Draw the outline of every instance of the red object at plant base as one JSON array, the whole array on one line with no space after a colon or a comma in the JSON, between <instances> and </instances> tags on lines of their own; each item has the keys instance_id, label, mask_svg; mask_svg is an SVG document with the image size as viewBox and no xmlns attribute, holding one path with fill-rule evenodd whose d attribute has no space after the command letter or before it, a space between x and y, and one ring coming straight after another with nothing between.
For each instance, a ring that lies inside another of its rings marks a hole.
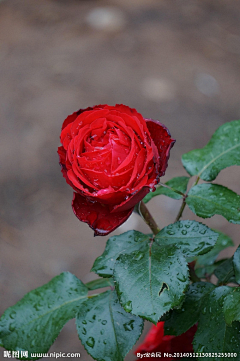
<instances>
[{"instance_id":1,"label":"red object at plant base","mask_svg":"<svg viewBox=\"0 0 240 361\"><path fill-rule=\"evenodd\" d=\"M67 117L63 124L60 138L62 146L58 148L58 152L63 175L68 183L75 191L72 203L74 213L80 220L87 223L95 231L95 235L107 235L125 221L131 214L135 206L159 181L160 176L164 175L169 157L171 148L175 142L166 127L157 121L143 118L136 110L123 105L110 106L106 105L100 105L80 110Z\"/></svg>"},{"instance_id":2,"label":"red object at plant base","mask_svg":"<svg viewBox=\"0 0 240 361\"><path fill-rule=\"evenodd\" d=\"M152 326L143 343L138 348L134 353L138 356L137 360L159 360L164 361L177 360L182 358L180 357L164 357L164 353L172 353L170 354L179 353L188 353L193 352L192 344L195 333L197 330L197 326L195 325L182 335L178 336L164 335L164 322L158 322L157 326ZM141 356L147 353L154 353L154 356L149 356L143 357ZM157 352L161 352L161 356L157 357ZM141 354L140 358L138 354Z\"/></svg>"}]
</instances>

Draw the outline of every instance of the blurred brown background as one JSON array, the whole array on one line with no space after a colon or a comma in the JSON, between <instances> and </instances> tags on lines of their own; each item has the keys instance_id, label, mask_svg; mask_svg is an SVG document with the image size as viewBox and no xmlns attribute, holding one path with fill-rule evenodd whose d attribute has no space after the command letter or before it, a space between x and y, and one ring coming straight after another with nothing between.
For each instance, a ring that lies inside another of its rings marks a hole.
<instances>
[{"instance_id":1,"label":"blurred brown background","mask_svg":"<svg viewBox=\"0 0 240 361\"><path fill-rule=\"evenodd\" d=\"M204 146L218 127L225 122L240 118L240 29L240 3L236 1L198 0L175 1L171 0L84 0L7 0L0 2L0 45L1 77L0 90L1 112L0 154L1 164L1 206L0 223L1 251L0 256L1 312L18 301L25 293L47 282L62 271L70 271L85 282L94 278L89 272L95 258L103 252L107 238L102 237L93 238L93 231L75 218L71 208L72 191L61 175L57 153L61 125L67 115L81 108L101 103L123 103L135 108L146 117L158 119L167 125L177 142L172 150L168 169L162 181L186 174L181 165L181 154L195 148ZM50 351L81 352L81 360L91 360L79 342L73 320L65 326ZM149 205L159 224L163 227L174 220L180 206L179 202L162 196L152 200ZM216 181L240 193L240 171L236 166L221 172ZM206 223L225 232L234 239L235 245L239 244L239 226L229 224L223 217L215 216ZM133 215L115 234L134 228L144 232L149 231L138 216ZM190 211L185 211L184 218L194 218ZM125 359L133 360L131 355Z\"/></svg>"}]
</instances>

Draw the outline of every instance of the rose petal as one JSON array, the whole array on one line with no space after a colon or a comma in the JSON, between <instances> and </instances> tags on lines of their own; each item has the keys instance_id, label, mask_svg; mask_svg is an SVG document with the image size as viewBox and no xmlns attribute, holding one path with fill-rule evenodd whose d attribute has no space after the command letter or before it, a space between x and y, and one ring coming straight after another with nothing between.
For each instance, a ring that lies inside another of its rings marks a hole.
<instances>
[{"instance_id":1,"label":"rose petal","mask_svg":"<svg viewBox=\"0 0 240 361\"><path fill-rule=\"evenodd\" d=\"M79 220L86 223L95 231L94 236L99 235L104 236L108 234L125 222L131 214L133 210L133 208L127 210L123 212L111 213L109 207L89 198L88 198L74 192L72 204L73 211Z\"/></svg>"},{"instance_id":2,"label":"rose petal","mask_svg":"<svg viewBox=\"0 0 240 361\"><path fill-rule=\"evenodd\" d=\"M71 131L72 137L73 137L78 134L81 125L81 127L84 127L86 125L91 125L93 121L99 118L105 118L109 111L106 109L97 109L93 112L91 108L90 109L83 112L77 117L73 123Z\"/></svg>"},{"instance_id":3,"label":"rose petal","mask_svg":"<svg viewBox=\"0 0 240 361\"><path fill-rule=\"evenodd\" d=\"M168 361L174 360L174 356L165 357L163 353L171 353L172 355L175 353L189 353L193 352L193 347L192 345L193 339L197 329L196 325L192 326L189 330L182 334L178 336L164 335L164 322L158 322L157 326L152 326L143 343L138 348L135 352L135 354L139 353L144 354L153 352L154 353L158 352L161 353L161 357L154 358L155 360ZM153 357L146 357L141 357L141 360L153 359Z\"/></svg>"},{"instance_id":4,"label":"rose petal","mask_svg":"<svg viewBox=\"0 0 240 361\"><path fill-rule=\"evenodd\" d=\"M58 148L59 159L59 163L61 167L61 171L63 175L63 176L68 184L76 191L78 191L78 190L71 181L68 177L67 172L66 163L65 165L66 157L66 152L65 150L62 146Z\"/></svg>"},{"instance_id":5,"label":"rose petal","mask_svg":"<svg viewBox=\"0 0 240 361\"><path fill-rule=\"evenodd\" d=\"M81 110L81 108L79 111L75 112L67 117L64 121L62 126L62 130L68 125L74 121L78 116L80 113L84 111L85 110Z\"/></svg>"},{"instance_id":6,"label":"rose petal","mask_svg":"<svg viewBox=\"0 0 240 361\"><path fill-rule=\"evenodd\" d=\"M171 138L171 135L167 127L166 127L158 121L150 119L145 119L150 133L153 140L158 150L159 154L159 159L160 163L159 168L159 175L162 176L164 175L168 164L168 160L170 155L170 151L173 146L175 142L175 140Z\"/></svg>"},{"instance_id":7,"label":"rose petal","mask_svg":"<svg viewBox=\"0 0 240 361\"><path fill-rule=\"evenodd\" d=\"M116 214L115 212L125 211L128 209L133 207L145 197L145 195L149 193L150 189L149 187L142 187L140 191L137 193L133 195L128 198L123 202L122 203L117 205L113 208L112 213Z\"/></svg>"},{"instance_id":8,"label":"rose petal","mask_svg":"<svg viewBox=\"0 0 240 361\"><path fill-rule=\"evenodd\" d=\"M145 119L135 109L119 104L114 106L99 105L81 110L72 114L64 121L61 134L61 142L63 146L58 150L63 175L67 181L77 193L74 197L73 206L79 219L87 223L96 230L95 234L108 234L126 220L132 212L134 206L158 183L160 176L164 174L166 168L170 150L174 143L166 127L157 121Z\"/></svg>"}]
</instances>

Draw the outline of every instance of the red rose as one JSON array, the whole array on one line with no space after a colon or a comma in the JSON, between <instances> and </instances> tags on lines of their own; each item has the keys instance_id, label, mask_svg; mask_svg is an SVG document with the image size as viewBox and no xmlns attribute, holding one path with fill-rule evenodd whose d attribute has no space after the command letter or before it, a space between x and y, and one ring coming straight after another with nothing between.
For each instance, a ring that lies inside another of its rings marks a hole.
<instances>
[{"instance_id":1,"label":"red rose","mask_svg":"<svg viewBox=\"0 0 240 361\"><path fill-rule=\"evenodd\" d=\"M75 215L82 221L88 223L91 228L95 230L95 235L106 235L123 223L131 214L135 206L159 181L160 176L164 175L171 148L175 142L166 127L157 121L145 119L135 110L123 105L110 106L106 105L100 105L78 111L67 117L63 124L60 138L62 145L58 150L63 175L68 183L75 190L72 205Z\"/></svg>"},{"instance_id":2,"label":"red rose","mask_svg":"<svg viewBox=\"0 0 240 361\"><path fill-rule=\"evenodd\" d=\"M164 322L158 322L157 326L153 325L146 337L143 343L138 348L134 353L138 356L137 360L147 360L151 359L165 361L171 361L177 358L171 357L164 357L164 353L188 353L193 352L192 342L198 326L195 325L182 335L178 336L164 335ZM142 357L137 355L142 354L150 353L150 356ZM162 354L158 356L158 352Z\"/></svg>"}]
</instances>

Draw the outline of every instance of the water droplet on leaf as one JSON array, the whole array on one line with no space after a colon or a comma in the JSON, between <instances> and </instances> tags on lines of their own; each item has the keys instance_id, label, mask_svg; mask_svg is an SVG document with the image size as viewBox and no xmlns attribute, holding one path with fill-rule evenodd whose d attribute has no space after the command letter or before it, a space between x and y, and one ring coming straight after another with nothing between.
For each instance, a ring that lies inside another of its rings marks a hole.
<instances>
[{"instance_id":1,"label":"water droplet on leaf","mask_svg":"<svg viewBox=\"0 0 240 361\"><path fill-rule=\"evenodd\" d=\"M131 312L132 310L132 301L128 301L124 306L125 311L127 312Z\"/></svg>"},{"instance_id":2,"label":"water droplet on leaf","mask_svg":"<svg viewBox=\"0 0 240 361\"><path fill-rule=\"evenodd\" d=\"M11 323L9 325L9 329L12 333L15 329L15 326Z\"/></svg>"},{"instance_id":3,"label":"water droplet on leaf","mask_svg":"<svg viewBox=\"0 0 240 361\"><path fill-rule=\"evenodd\" d=\"M93 337L89 337L87 341L86 340L86 344L90 347L93 348L95 344L95 341Z\"/></svg>"},{"instance_id":4,"label":"water droplet on leaf","mask_svg":"<svg viewBox=\"0 0 240 361\"><path fill-rule=\"evenodd\" d=\"M16 312L14 311L13 310L10 314L10 318L13 319L16 317Z\"/></svg>"},{"instance_id":5,"label":"water droplet on leaf","mask_svg":"<svg viewBox=\"0 0 240 361\"><path fill-rule=\"evenodd\" d=\"M132 331L134 328L134 324L133 326L134 320L132 320L127 323L123 324L125 331Z\"/></svg>"},{"instance_id":6,"label":"water droplet on leaf","mask_svg":"<svg viewBox=\"0 0 240 361\"><path fill-rule=\"evenodd\" d=\"M140 261L144 256L145 255L141 252L139 252L135 255L134 259L137 261Z\"/></svg>"}]
</instances>

